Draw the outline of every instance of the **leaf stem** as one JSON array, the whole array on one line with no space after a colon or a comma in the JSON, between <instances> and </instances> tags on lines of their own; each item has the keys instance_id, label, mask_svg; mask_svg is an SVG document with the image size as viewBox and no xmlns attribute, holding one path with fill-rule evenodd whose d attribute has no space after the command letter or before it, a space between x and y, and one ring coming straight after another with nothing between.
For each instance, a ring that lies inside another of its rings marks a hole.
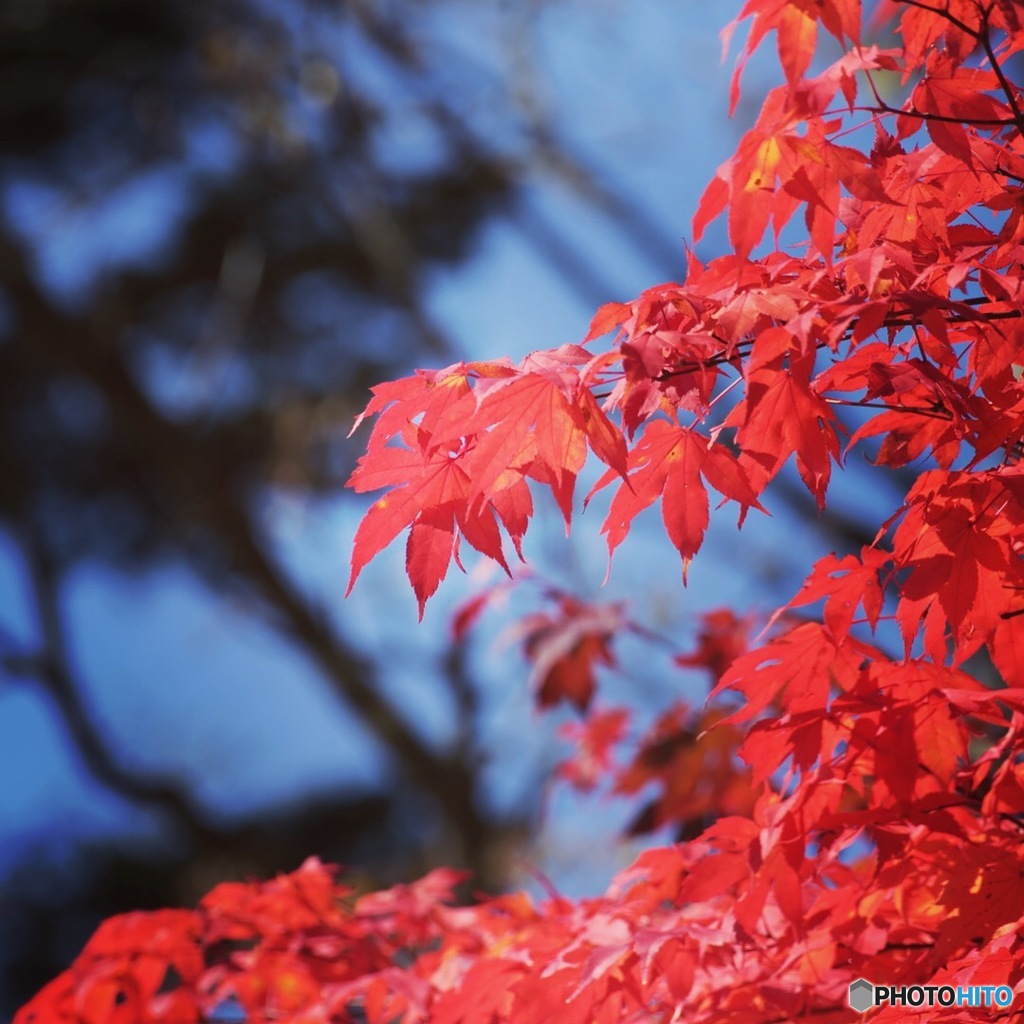
<instances>
[{"instance_id":1,"label":"leaf stem","mask_svg":"<svg viewBox=\"0 0 1024 1024\"><path fill-rule=\"evenodd\" d=\"M947 410L933 409L901 405L894 405L878 402L852 400L830 397L825 397L824 401L828 404L865 408L874 408L891 411L911 413L939 419L952 420L952 415Z\"/></svg>"}]
</instances>

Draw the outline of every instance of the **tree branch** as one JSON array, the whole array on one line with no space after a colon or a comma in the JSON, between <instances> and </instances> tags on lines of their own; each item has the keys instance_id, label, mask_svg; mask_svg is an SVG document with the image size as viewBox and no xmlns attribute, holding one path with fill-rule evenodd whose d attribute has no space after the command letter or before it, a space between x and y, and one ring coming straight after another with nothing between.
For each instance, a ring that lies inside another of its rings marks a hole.
<instances>
[{"instance_id":1,"label":"tree branch","mask_svg":"<svg viewBox=\"0 0 1024 1024\"><path fill-rule=\"evenodd\" d=\"M995 74L1006 97L1014 116L1014 122L1020 132L1024 135L1024 115L1018 101L1016 91L1007 78L995 54L991 41L989 22L991 6L984 11L984 30L980 36L980 40Z\"/></svg>"},{"instance_id":2,"label":"tree branch","mask_svg":"<svg viewBox=\"0 0 1024 1024\"><path fill-rule=\"evenodd\" d=\"M19 658L19 666L24 673L33 675L53 698L72 741L88 771L99 783L129 799L154 807L171 818L174 824L194 834L209 835L213 832L206 812L194 800L180 783L166 779L147 778L122 764L112 752L100 726L83 697L81 687L70 667L66 652L65 634L60 607L58 571L49 558L37 533L23 531L21 542L27 561L34 604L43 647L37 656Z\"/></svg>"},{"instance_id":3,"label":"tree branch","mask_svg":"<svg viewBox=\"0 0 1024 1024\"><path fill-rule=\"evenodd\" d=\"M140 388L124 364L115 343L119 332L110 323L98 324L57 309L42 297L26 270L24 260L12 263L14 245L8 245L4 276L16 302L22 331L31 331L31 344L61 372L77 374L92 382L107 398L114 421L113 428L145 439L150 461L161 468L160 478L173 481L173 499L183 503L226 544L232 570L257 591L284 631L309 655L336 696L355 712L369 732L390 752L406 779L437 802L455 837L469 837L458 853L470 858L485 845L484 839L500 827L488 821L476 806L474 773L457 755L435 752L386 698L377 684L377 667L333 631L268 555L249 515L207 447L188 430L162 415ZM116 789L130 795L138 788L126 773L112 770L85 721L71 702L74 693L65 667L50 668L49 681L70 713L69 718L75 741L86 757L95 761L95 774ZM190 813L178 794L169 792L159 797L167 805L181 804L180 814ZM155 790L147 785L140 796L152 800ZM55 633L54 617L48 611L51 635ZM49 587L45 573L40 578Z\"/></svg>"}]
</instances>

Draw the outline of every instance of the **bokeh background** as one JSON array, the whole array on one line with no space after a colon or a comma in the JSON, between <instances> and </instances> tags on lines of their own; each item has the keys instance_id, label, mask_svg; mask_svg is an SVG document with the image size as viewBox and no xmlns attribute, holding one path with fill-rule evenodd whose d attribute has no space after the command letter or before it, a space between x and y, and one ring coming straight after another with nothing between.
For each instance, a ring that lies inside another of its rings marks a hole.
<instances>
[{"instance_id":1,"label":"bokeh background","mask_svg":"<svg viewBox=\"0 0 1024 1024\"><path fill-rule=\"evenodd\" d=\"M1 0L0 23L0 1020L71 960L100 918L122 910L190 903L217 881L291 870L311 853L345 865L368 885L386 884L446 862L471 868L481 889L531 885L540 871L571 895L598 891L634 849L612 839L630 811L606 799L579 801L546 781L565 748L556 731L567 712L539 717L531 708L525 662L503 633L530 593L490 612L468 642L451 639L450 612L489 581L485 566L448 579L419 626L397 543L343 600L350 541L365 502L342 488L366 438L346 436L373 383L427 367L580 341L597 305L683 275L689 223L701 190L752 119L771 78L771 55L746 71L746 99L731 123L718 34L734 6L691 0L92 0ZM782 480L772 524L716 522L685 592L657 524L624 548L606 586L600 508L586 515L568 545L550 514L526 544L540 580L604 602L630 597L636 614L682 648L692 639L698 611L722 604L768 608L792 592L816 551L855 546L864 488L839 493L830 519L816 519L796 486ZM617 698L654 709L684 686L668 651L632 661L626 648ZM726 247L718 224L696 250L707 259Z\"/></svg>"}]
</instances>

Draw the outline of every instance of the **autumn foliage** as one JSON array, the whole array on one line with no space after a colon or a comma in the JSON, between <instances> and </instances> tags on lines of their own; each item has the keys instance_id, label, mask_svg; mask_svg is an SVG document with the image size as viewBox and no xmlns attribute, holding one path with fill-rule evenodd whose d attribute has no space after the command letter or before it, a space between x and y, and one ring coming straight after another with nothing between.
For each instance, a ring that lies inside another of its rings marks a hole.
<instances>
[{"instance_id":1,"label":"autumn foliage","mask_svg":"<svg viewBox=\"0 0 1024 1024\"><path fill-rule=\"evenodd\" d=\"M597 899L535 903L520 894L453 906L454 872L357 899L315 861L272 883L219 886L197 909L108 920L71 968L21 1012L17 1023L176 1021L233 1019L444 1024L850 1020L849 982L1007 985L1024 992L1024 323L1024 93L1011 77L1024 49L1024 11L1011 0L907 0L882 3L864 26L860 0L748 0L738 20L751 22L732 89L735 106L744 60L773 33L785 78L701 198L692 234L725 216L732 252L705 265L690 253L684 284L660 284L630 302L604 305L583 342L509 361L466 362L379 385L362 417L374 423L351 487L379 493L356 532L350 586L372 558L404 532L408 574L421 609L468 546L508 570L522 553L538 487L549 489L568 526L577 508L576 481L591 453L606 467L586 499L606 491L603 533L614 555L644 509L657 505L685 577L719 502L742 520L772 507L772 480L791 459L819 508L853 448L913 481L899 506L881 509L873 543L819 560L765 629L725 609L705 615L680 666L708 672L708 703L667 708L627 762L613 756L627 729L628 711L592 701L622 631L637 630L624 609L556 594L520 630L540 706L568 702L581 712L569 733L575 752L559 771L573 785L657 795L636 813L635 832L674 825L682 841L644 854ZM918 1014L930 1020L988 1019L1023 1012L934 1006ZM814 61L819 34L839 42L843 55L826 67ZM910 1011L890 1007L871 1019L900 1020ZM470 629L479 601L458 622Z\"/></svg>"}]
</instances>

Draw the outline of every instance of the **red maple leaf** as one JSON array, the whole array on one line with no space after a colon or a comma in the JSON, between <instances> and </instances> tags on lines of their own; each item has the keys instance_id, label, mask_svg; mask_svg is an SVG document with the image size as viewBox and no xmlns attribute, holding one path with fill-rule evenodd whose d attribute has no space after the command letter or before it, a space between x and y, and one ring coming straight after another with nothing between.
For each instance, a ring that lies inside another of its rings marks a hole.
<instances>
[{"instance_id":1,"label":"red maple leaf","mask_svg":"<svg viewBox=\"0 0 1024 1024\"><path fill-rule=\"evenodd\" d=\"M731 452L694 431L658 420L648 424L640 441L630 452L627 479L621 483L612 500L602 531L606 535L610 556L626 537L636 516L661 497L662 516L670 539L682 557L684 578L690 561L700 548L709 520L709 504L704 479L726 498L739 502L741 523L749 507L761 508L741 466ZM609 470L592 488L588 499L612 482L616 474Z\"/></svg>"}]
</instances>

